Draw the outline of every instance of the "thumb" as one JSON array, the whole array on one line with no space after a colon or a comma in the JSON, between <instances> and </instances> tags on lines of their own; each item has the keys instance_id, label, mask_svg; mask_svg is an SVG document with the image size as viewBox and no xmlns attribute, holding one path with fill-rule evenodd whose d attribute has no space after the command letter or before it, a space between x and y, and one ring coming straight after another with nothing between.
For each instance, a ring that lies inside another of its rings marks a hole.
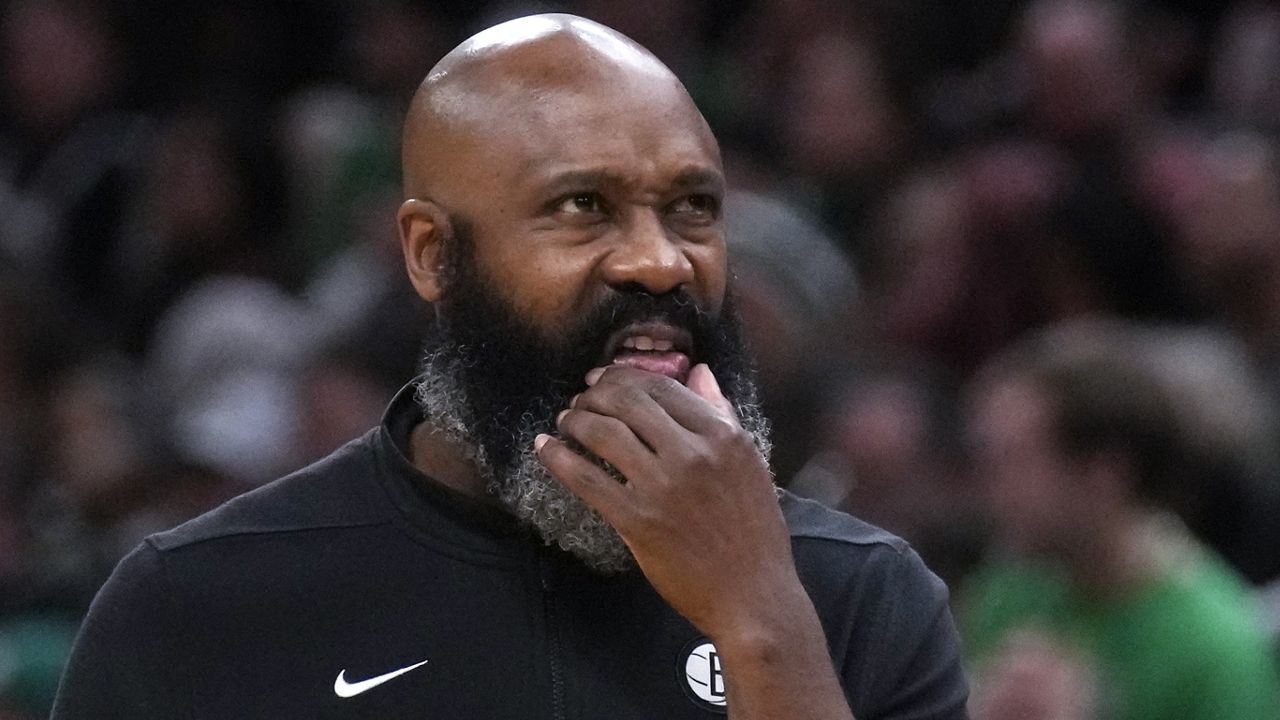
<instances>
[{"instance_id":1,"label":"thumb","mask_svg":"<svg viewBox=\"0 0 1280 720\"><path fill-rule=\"evenodd\" d=\"M691 390L709 403L720 412L737 421L737 415L732 405L724 396L715 377L708 366L704 363L700 363L691 368L686 385Z\"/></svg>"}]
</instances>

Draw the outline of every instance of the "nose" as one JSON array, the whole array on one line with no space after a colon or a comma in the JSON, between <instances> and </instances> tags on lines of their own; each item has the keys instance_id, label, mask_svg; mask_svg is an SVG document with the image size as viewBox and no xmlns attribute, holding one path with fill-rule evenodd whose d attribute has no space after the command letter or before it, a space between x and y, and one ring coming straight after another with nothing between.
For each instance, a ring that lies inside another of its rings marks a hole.
<instances>
[{"instance_id":1,"label":"nose","mask_svg":"<svg viewBox=\"0 0 1280 720\"><path fill-rule=\"evenodd\" d=\"M620 229L615 245L602 262L605 282L616 288L627 286L640 287L654 295L664 294L692 281L694 277L693 265L680 246L680 239L673 238L655 211L636 212L630 221Z\"/></svg>"}]
</instances>

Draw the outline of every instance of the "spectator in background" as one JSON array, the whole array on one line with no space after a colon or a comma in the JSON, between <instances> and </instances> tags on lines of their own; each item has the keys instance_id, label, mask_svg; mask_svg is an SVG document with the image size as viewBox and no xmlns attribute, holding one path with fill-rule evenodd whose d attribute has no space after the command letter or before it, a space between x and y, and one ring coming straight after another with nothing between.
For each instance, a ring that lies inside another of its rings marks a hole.
<instances>
[{"instance_id":1,"label":"spectator in background","mask_svg":"<svg viewBox=\"0 0 1280 720\"><path fill-rule=\"evenodd\" d=\"M1172 399L1185 452L1189 480L1172 504L1192 531L1252 583L1260 586L1280 579L1280 471L1280 429L1277 425L1277 408L1240 341L1223 331L1205 327L1158 327L1135 330L1135 338Z\"/></svg>"},{"instance_id":2,"label":"spectator in background","mask_svg":"<svg viewBox=\"0 0 1280 720\"><path fill-rule=\"evenodd\" d=\"M1280 9L1273 4L1261 2L1245 2L1230 6L1217 38L1216 51L1209 68L1211 97L1219 112L1231 121L1250 124L1274 130L1280 125Z\"/></svg>"},{"instance_id":3,"label":"spectator in background","mask_svg":"<svg viewBox=\"0 0 1280 720\"><path fill-rule=\"evenodd\" d=\"M290 252L299 261L301 277L311 279L360 237L365 216L386 197L398 198L400 121L413 91L433 60L448 49L451 29L430 5L399 0L391 2L353 2L349 8L349 30L338 46L337 78L305 86L285 99L278 123L279 146L283 147L290 186Z\"/></svg>"},{"instance_id":4,"label":"spectator in background","mask_svg":"<svg viewBox=\"0 0 1280 720\"><path fill-rule=\"evenodd\" d=\"M1138 125L1147 122L1154 107L1132 52L1129 32L1133 18L1120 4L1103 0L1038 0L1029 5L1022 16L1014 46L1022 62L1026 119L1031 127L1046 138L1081 151L1093 151L1104 145L1130 142Z\"/></svg>"},{"instance_id":5,"label":"spectator in background","mask_svg":"<svg viewBox=\"0 0 1280 720\"><path fill-rule=\"evenodd\" d=\"M972 388L968 411L977 475L983 482L997 538L991 557L965 590L963 620L976 674L972 710L977 720L1098 717L1138 720L1220 717L1270 719L1280 710L1280 679L1253 600L1241 579L1194 539L1161 505L1180 488L1187 449L1168 390L1153 375L1134 336L1094 324L1056 328L1021 342L989 362Z\"/></svg>"},{"instance_id":6,"label":"spectator in background","mask_svg":"<svg viewBox=\"0 0 1280 720\"><path fill-rule=\"evenodd\" d=\"M812 217L800 209L773 198L745 191L735 191L726 198L726 240L732 252L736 299L744 320L744 333L758 365L762 403L771 418L775 449L771 465L779 484L786 485L816 450L821 437L818 417L831 376L853 350L859 299L857 279L852 263Z\"/></svg>"},{"instance_id":7,"label":"spectator in background","mask_svg":"<svg viewBox=\"0 0 1280 720\"><path fill-rule=\"evenodd\" d=\"M1280 398L1280 242L1280 159L1275 141L1260 133L1242 130L1180 138L1151 159L1148 177L1155 193L1164 188L1182 204L1169 208L1176 231L1172 258L1182 278L1214 310L1215 320L1242 340L1275 395Z\"/></svg>"},{"instance_id":8,"label":"spectator in background","mask_svg":"<svg viewBox=\"0 0 1280 720\"><path fill-rule=\"evenodd\" d=\"M782 165L793 176L813 183L819 205L815 208L832 226L850 229L843 239L845 246L857 256L861 252L859 231L906 156L910 138L908 119L898 110L891 94L881 54L867 34L826 28L798 44L782 89L784 100L777 113Z\"/></svg>"},{"instance_id":9,"label":"spectator in background","mask_svg":"<svg viewBox=\"0 0 1280 720\"><path fill-rule=\"evenodd\" d=\"M1068 177L1069 167L1061 153L1041 142L1002 140L976 146L943 163L919 168L891 190L877 214L867 252L868 318L878 341L896 351L918 354L961 375L969 374L991 352L1045 319L1049 306L1044 299L1054 283L1055 268L1046 261L1041 220Z\"/></svg>"},{"instance_id":10,"label":"spectator in background","mask_svg":"<svg viewBox=\"0 0 1280 720\"><path fill-rule=\"evenodd\" d=\"M80 331L101 342L115 342L112 333L125 319L120 316L121 296L129 281L115 273L111 263L119 247L131 193L139 176L138 162L151 129L143 116L122 110L126 56L106 9L99 2L70 0L23 0L8 4L0 13L0 93L0 218L0 262L46 280L58 301L68 303L78 316Z\"/></svg>"},{"instance_id":11,"label":"spectator in background","mask_svg":"<svg viewBox=\"0 0 1280 720\"><path fill-rule=\"evenodd\" d=\"M959 334L965 326L965 306L978 269L970 241L974 219L968 210L959 173L951 167L920 168L891 191L878 214L864 267L868 327L878 341L893 348L943 362L953 361L964 352Z\"/></svg>"},{"instance_id":12,"label":"spectator in background","mask_svg":"<svg viewBox=\"0 0 1280 720\"><path fill-rule=\"evenodd\" d=\"M121 278L121 306L115 309L127 321L121 331L121 346L135 356L145 350L163 313L201 280L217 275L236 274L270 278L287 278L278 244L281 204L270 155L257 152L253 143L239 134L230 119L207 107L184 108L163 120L147 159L122 246L107 265Z\"/></svg>"},{"instance_id":13,"label":"spectator in background","mask_svg":"<svg viewBox=\"0 0 1280 720\"><path fill-rule=\"evenodd\" d=\"M911 118L900 106L890 81L880 31L884 28L871 5L827 0L767 0L743 16L739 29L730 35L737 51L725 69L718 95L710 104L712 121L727 127L730 159L747 149L748 155L785 171L784 178L772 173L767 182L785 189L784 197L816 215L831 228L838 228L837 242L857 260L864 247L862 228L884 191L908 158L913 131ZM716 110L729 104L718 118Z\"/></svg>"},{"instance_id":14,"label":"spectator in background","mask_svg":"<svg viewBox=\"0 0 1280 720\"><path fill-rule=\"evenodd\" d=\"M870 522L906 539L950 586L957 587L980 553L983 538L975 519L973 491L961 465L955 423L954 391L949 377L938 369L903 357L860 360L845 378L827 382L816 427L820 429L818 450L798 474L790 489Z\"/></svg>"},{"instance_id":15,"label":"spectator in background","mask_svg":"<svg viewBox=\"0 0 1280 720\"><path fill-rule=\"evenodd\" d=\"M394 394L394 390L389 391L366 358L368 352L354 343L335 343L320 348L304 363L296 388L297 426L293 430L297 461L301 464L308 464L321 458L378 424L388 396Z\"/></svg>"},{"instance_id":16,"label":"spectator in background","mask_svg":"<svg viewBox=\"0 0 1280 720\"><path fill-rule=\"evenodd\" d=\"M161 318L149 350L145 371L157 391L151 411L160 422L165 445L183 462L211 468L246 485L255 485L298 463L293 451L293 428L297 422L296 387L300 368L323 337L306 305L265 280L235 275L218 275L194 285Z\"/></svg>"},{"instance_id":17,"label":"spectator in background","mask_svg":"<svg viewBox=\"0 0 1280 720\"><path fill-rule=\"evenodd\" d=\"M1136 191L1129 177L1132 159L1120 167L1094 161L1080 166L1043 212L1044 219L1032 250L1039 261L1045 316L1054 321L1082 315L1111 314L1142 321L1186 322L1201 316L1200 304L1180 280L1171 257L1170 229Z\"/></svg>"}]
</instances>

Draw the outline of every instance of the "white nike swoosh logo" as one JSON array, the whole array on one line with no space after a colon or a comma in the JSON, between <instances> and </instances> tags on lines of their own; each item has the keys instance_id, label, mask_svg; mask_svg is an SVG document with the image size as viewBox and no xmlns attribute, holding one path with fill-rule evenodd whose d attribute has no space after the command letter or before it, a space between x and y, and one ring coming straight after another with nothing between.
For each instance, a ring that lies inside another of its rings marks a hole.
<instances>
[{"instance_id":1,"label":"white nike swoosh logo","mask_svg":"<svg viewBox=\"0 0 1280 720\"><path fill-rule=\"evenodd\" d=\"M358 695L415 669L427 663L427 659L418 663L378 676L354 683L347 682L345 678L345 669L340 672L334 683L334 692L338 697L349 698Z\"/></svg>"}]
</instances>

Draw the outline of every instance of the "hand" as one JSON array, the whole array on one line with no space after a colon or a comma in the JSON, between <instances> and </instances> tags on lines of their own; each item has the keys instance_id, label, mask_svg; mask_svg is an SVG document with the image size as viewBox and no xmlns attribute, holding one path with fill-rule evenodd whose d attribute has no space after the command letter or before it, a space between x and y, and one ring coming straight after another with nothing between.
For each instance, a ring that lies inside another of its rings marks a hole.
<instances>
[{"instance_id":1,"label":"hand","mask_svg":"<svg viewBox=\"0 0 1280 720\"><path fill-rule=\"evenodd\" d=\"M777 628L803 590L796 576L788 535L767 465L705 364L699 364L690 371L687 388L670 378L632 368L613 366L589 374L589 386L558 419L559 430L617 469L627 479L624 485L557 439L542 435L537 441L540 459L560 481L600 512L625 541L651 584L673 607L713 640Z\"/></svg>"}]
</instances>

